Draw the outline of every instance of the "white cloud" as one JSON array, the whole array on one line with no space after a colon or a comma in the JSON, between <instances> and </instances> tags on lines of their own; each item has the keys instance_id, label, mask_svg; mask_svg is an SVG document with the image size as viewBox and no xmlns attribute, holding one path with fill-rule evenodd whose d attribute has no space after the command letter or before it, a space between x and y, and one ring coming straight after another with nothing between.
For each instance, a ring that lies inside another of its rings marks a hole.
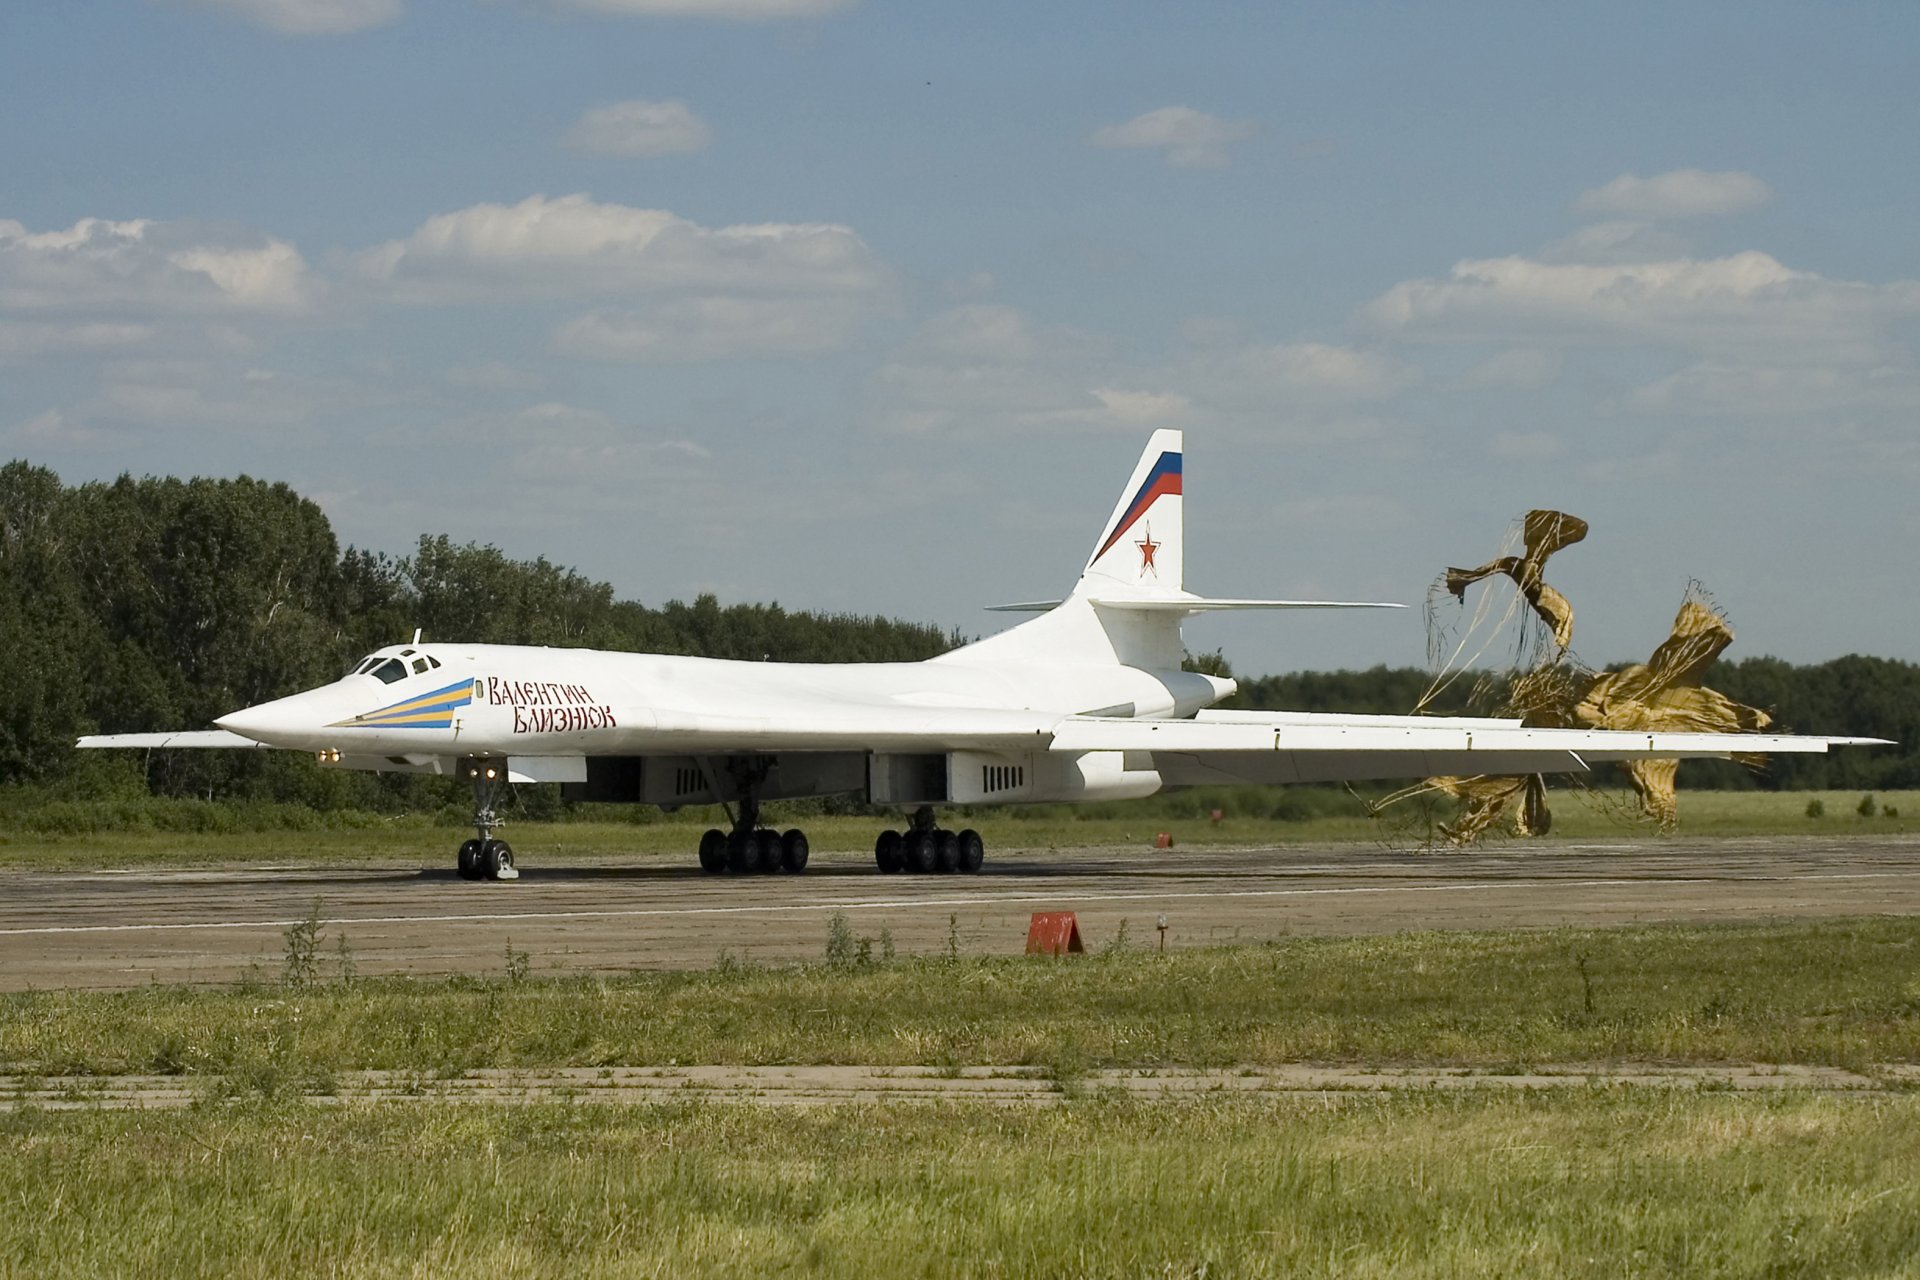
<instances>
[{"instance_id":1,"label":"white cloud","mask_svg":"<svg viewBox=\"0 0 1920 1280\"><path fill-rule=\"evenodd\" d=\"M110 433L103 432L73 421L61 410L49 409L15 425L0 436L16 447L31 449L84 449L110 440Z\"/></svg>"},{"instance_id":2,"label":"white cloud","mask_svg":"<svg viewBox=\"0 0 1920 1280\"><path fill-rule=\"evenodd\" d=\"M146 324L102 322L72 324L0 322L0 357L39 356L63 353L89 353L135 345L148 341L152 336L152 329Z\"/></svg>"},{"instance_id":3,"label":"white cloud","mask_svg":"<svg viewBox=\"0 0 1920 1280\"><path fill-rule=\"evenodd\" d=\"M1557 351L1526 347L1515 347L1499 353L1471 367L1454 380L1452 387L1462 390L1508 389L1537 390L1550 385L1558 379L1564 363L1563 353Z\"/></svg>"},{"instance_id":4,"label":"white cloud","mask_svg":"<svg viewBox=\"0 0 1920 1280\"><path fill-rule=\"evenodd\" d=\"M1043 327L1014 307L984 304L959 307L932 317L867 382L872 421L883 429L916 432L962 429L1003 430L1181 425L1224 433L1330 439L1350 429L1385 436L1398 429L1346 416L1349 406L1392 396L1418 380L1414 368L1377 351L1321 343L1247 344L1189 352L1169 362L1129 363L1117 345L1101 336L1070 328Z\"/></svg>"},{"instance_id":5,"label":"white cloud","mask_svg":"<svg viewBox=\"0 0 1920 1280\"><path fill-rule=\"evenodd\" d=\"M388 24L398 19L404 11L404 0L190 0L199 7L221 11L280 34L300 36L344 34Z\"/></svg>"},{"instance_id":6,"label":"white cloud","mask_svg":"<svg viewBox=\"0 0 1920 1280\"><path fill-rule=\"evenodd\" d=\"M711 129L684 102L631 100L588 109L567 133L564 144L577 151L638 158L694 153L705 149L711 141Z\"/></svg>"},{"instance_id":7,"label":"white cloud","mask_svg":"<svg viewBox=\"0 0 1920 1280\"><path fill-rule=\"evenodd\" d=\"M123 426L155 425L189 428L216 427L261 430L292 427L308 422L328 401L335 405L358 399L358 393L338 386L330 388L261 368L234 370L188 361L142 361L113 368L99 394L76 411L89 425L113 424Z\"/></svg>"},{"instance_id":8,"label":"white cloud","mask_svg":"<svg viewBox=\"0 0 1920 1280\"><path fill-rule=\"evenodd\" d=\"M1508 432L1499 432L1488 441L1487 452L1496 459L1519 462L1544 461L1560 456L1564 451L1564 445L1556 435L1545 431L1527 432Z\"/></svg>"},{"instance_id":9,"label":"white cloud","mask_svg":"<svg viewBox=\"0 0 1920 1280\"><path fill-rule=\"evenodd\" d=\"M1579 214L1636 219L1662 219L1735 214L1769 203L1773 193L1764 181L1747 172L1682 169L1643 178L1625 173L1601 187L1589 190L1577 198L1572 208Z\"/></svg>"},{"instance_id":10,"label":"white cloud","mask_svg":"<svg viewBox=\"0 0 1920 1280\"><path fill-rule=\"evenodd\" d=\"M555 334L552 347L559 354L581 358L640 363L686 363L729 359L817 354L845 347L868 310L859 299L837 296L815 298L710 296L672 299L650 308L621 312L595 312L570 321Z\"/></svg>"},{"instance_id":11,"label":"white cloud","mask_svg":"<svg viewBox=\"0 0 1920 1280\"><path fill-rule=\"evenodd\" d=\"M545 384L545 378L532 370L501 363L490 363L449 368L444 375L448 383L461 389L494 391L511 390L537 390Z\"/></svg>"},{"instance_id":12,"label":"white cloud","mask_svg":"<svg viewBox=\"0 0 1920 1280\"><path fill-rule=\"evenodd\" d=\"M1063 334L1043 335L1024 312L1010 305L976 304L955 308L934 316L924 323L909 345L914 350L953 360L1019 362L1039 356L1044 342L1057 342Z\"/></svg>"},{"instance_id":13,"label":"white cloud","mask_svg":"<svg viewBox=\"0 0 1920 1280\"><path fill-rule=\"evenodd\" d=\"M736 21L757 21L825 17L853 7L859 0L549 0L555 7L619 16L718 19Z\"/></svg>"},{"instance_id":14,"label":"white cloud","mask_svg":"<svg viewBox=\"0 0 1920 1280\"><path fill-rule=\"evenodd\" d=\"M1311 342L1294 344L1250 345L1225 354L1197 357L1193 371L1236 400L1260 400L1309 398L1346 402L1376 399L1399 393L1418 378L1415 369L1383 353L1351 347Z\"/></svg>"},{"instance_id":15,"label":"white cloud","mask_svg":"<svg viewBox=\"0 0 1920 1280\"><path fill-rule=\"evenodd\" d=\"M1166 425L1180 420L1193 413L1193 404L1182 394L1124 390L1109 388L1094 388L1091 393L1100 403L1104 416L1117 423L1137 425Z\"/></svg>"},{"instance_id":16,"label":"white cloud","mask_svg":"<svg viewBox=\"0 0 1920 1280\"><path fill-rule=\"evenodd\" d=\"M1395 286L1364 309L1366 318L1383 330L1424 341L1511 341L1537 345L1662 345L1697 350L1751 353L1764 346L1804 359L1817 352L1826 358L1868 362L1886 358L1893 345L1887 326L1891 320L1920 314L1920 281L1899 281L1878 285L1834 280L1788 268L1767 254L1749 251L1722 258L1597 265L1544 262L1523 257L1462 261L1446 277L1411 280Z\"/></svg>"},{"instance_id":17,"label":"white cloud","mask_svg":"<svg viewBox=\"0 0 1920 1280\"><path fill-rule=\"evenodd\" d=\"M762 224L707 228L665 211L599 203L580 193L553 199L535 195L515 205L484 204L427 219L413 234L355 255L354 266L362 282L398 300L429 303L512 297L589 297L672 289L810 293L874 293L888 284L889 272L855 232L838 224Z\"/></svg>"},{"instance_id":18,"label":"white cloud","mask_svg":"<svg viewBox=\"0 0 1920 1280\"><path fill-rule=\"evenodd\" d=\"M1546 247L1539 256L1545 262L1595 265L1668 261L1690 256L1694 247L1687 239L1667 229L1638 221L1606 221L1581 227L1567 237Z\"/></svg>"},{"instance_id":19,"label":"white cloud","mask_svg":"<svg viewBox=\"0 0 1920 1280\"><path fill-rule=\"evenodd\" d=\"M1726 361L1708 361L1691 365L1634 391L1629 398L1630 407L1644 412L1709 417L1734 417L1855 414L1897 414L1907 419L1920 410L1920 368L1888 365L1870 367L1743 363Z\"/></svg>"},{"instance_id":20,"label":"white cloud","mask_svg":"<svg viewBox=\"0 0 1920 1280\"><path fill-rule=\"evenodd\" d=\"M1163 150L1168 165L1181 168L1221 168L1230 164L1229 144L1251 137L1255 129L1251 121L1228 120L1185 106L1175 105L1152 110L1123 124L1103 127L1092 134L1092 145L1110 148L1143 148Z\"/></svg>"},{"instance_id":21,"label":"white cloud","mask_svg":"<svg viewBox=\"0 0 1920 1280\"><path fill-rule=\"evenodd\" d=\"M1104 338L1069 327L1040 325L1018 308L997 304L963 305L932 316L868 379L867 392L876 424L891 431L924 432L954 428L1015 429L1050 424L1091 424L1108 416L1108 406L1092 388L1114 386L1113 345Z\"/></svg>"},{"instance_id":22,"label":"white cloud","mask_svg":"<svg viewBox=\"0 0 1920 1280\"><path fill-rule=\"evenodd\" d=\"M16 221L0 220L0 310L123 308L146 310L233 310L293 312L305 309L318 297L319 285L296 249L285 241L251 232L145 220L115 221L86 217L65 230L33 233Z\"/></svg>"}]
</instances>

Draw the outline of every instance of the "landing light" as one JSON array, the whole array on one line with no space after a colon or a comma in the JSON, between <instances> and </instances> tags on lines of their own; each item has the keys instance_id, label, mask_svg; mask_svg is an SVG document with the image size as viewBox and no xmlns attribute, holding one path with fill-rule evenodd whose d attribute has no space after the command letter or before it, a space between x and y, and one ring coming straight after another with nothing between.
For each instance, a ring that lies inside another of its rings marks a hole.
<instances>
[{"instance_id":1,"label":"landing light","mask_svg":"<svg viewBox=\"0 0 1920 1280\"><path fill-rule=\"evenodd\" d=\"M341 752L337 749L322 749L316 752L316 758L320 764L338 764L341 759Z\"/></svg>"}]
</instances>

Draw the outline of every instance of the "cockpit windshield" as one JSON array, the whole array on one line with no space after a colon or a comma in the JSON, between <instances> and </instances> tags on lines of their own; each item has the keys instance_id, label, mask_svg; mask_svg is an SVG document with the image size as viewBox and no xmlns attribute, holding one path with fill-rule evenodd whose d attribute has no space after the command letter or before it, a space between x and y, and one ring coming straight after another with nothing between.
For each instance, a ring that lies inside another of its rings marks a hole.
<instances>
[{"instance_id":1,"label":"cockpit windshield","mask_svg":"<svg viewBox=\"0 0 1920 1280\"><path fill-rule=\"evenodd\" d=\"M411 648L405 648L396 657L377 653L366 658L350 671L348 675L371 675L387 684L394 683L415 674L424 674L441 666L440 660Z\"/></svg>"}]
</instances>

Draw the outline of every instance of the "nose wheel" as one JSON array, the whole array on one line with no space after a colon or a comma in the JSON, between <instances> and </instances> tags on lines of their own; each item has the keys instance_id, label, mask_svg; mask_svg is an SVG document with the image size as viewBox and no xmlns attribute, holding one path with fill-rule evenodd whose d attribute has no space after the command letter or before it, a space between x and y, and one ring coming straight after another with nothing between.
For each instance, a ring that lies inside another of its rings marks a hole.
<instances>
[{"instance_id":1,"label":"nose wheel","mask_svg":"<svg viewBox=\"0 0 1920 1280\"><path fill-rule=\"evenodd\" d=\"M462 768L472 784L474 799L474 823L477 838L463 842L457 853L457 870L460 878L467 880L513 880L519 877L510 844L492 837L492 832L500 825L493 807L501 786L506 784L507 765L504 760L476 759L462 762Z\"/></svg>"}]
</instances>

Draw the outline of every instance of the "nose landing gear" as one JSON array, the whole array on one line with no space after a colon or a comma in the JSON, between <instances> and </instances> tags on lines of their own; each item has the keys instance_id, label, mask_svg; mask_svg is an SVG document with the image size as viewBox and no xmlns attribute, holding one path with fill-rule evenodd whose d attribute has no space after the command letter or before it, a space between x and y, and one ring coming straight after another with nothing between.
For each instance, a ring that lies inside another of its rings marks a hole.
<instances>
[{"instance_id":1,"label":"nose landing gear","mask_svg":"<svg viewBox=\"0 0 1920 1280\"><path fill-rule=\"evenodd\" d=\"M511 848L505 841L492 838L492 832L499 824L492 806L507 778L506 761L497 759L469 759L461 762L461 769L471 782L474 796L474 824L478 838L462 843L457 854L457 868L460 878L468 880L513 880L519 877Z\"/></svg>"}]
</instances>

